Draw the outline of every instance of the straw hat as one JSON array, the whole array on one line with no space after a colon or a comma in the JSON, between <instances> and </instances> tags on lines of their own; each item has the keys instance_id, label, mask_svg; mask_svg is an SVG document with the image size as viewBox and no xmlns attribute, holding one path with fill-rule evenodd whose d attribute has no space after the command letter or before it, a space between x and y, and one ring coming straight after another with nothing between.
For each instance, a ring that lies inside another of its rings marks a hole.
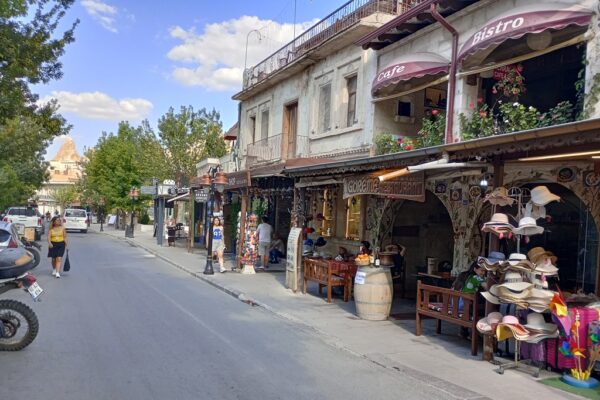
<instances>
[{"instance_id":1,"label":"straw hat","mask_svg":"<svg viewBox=\"0 0 600 400\"><path fill-rule=\"evenodd\" d=\"M486 317L479 320L476 326L478 331L482 333L491 332L495 327L502 319L503 315L498 312L490 312Z\"/></svg>"},{"instance_id":2,"label":"straw hat","mask_svg":"<svg viewBox=\"0 0 600 400\"><path fill-rule=\"evenodd\" d=\"M510 271L505 274L504 281L502 284L497 285L498 288L505 288L511 291L518 293L530 288L533 287L533 284L523 281L523 278L521 274L517 272Z\"/></svg>"},{"instance_id":3,"label":"straw hat","mask_svg":"<svg viewBox=\"0 0 600 400\"><path fill-rule=\"evenodd\" d=\"M519 225L517 228L513 228L513 232L517 234L528 236L539 234L543 233L544 228L537 225L535 219L531 217L524 217L519 221Z\"/></svg>"},{"instance_id":4,"label":"straw hat","mask_svg":"<svg viewBox=\"0 0 600 400\"><path fill-rule=\"evenodd\" d=\"M534 266L531 262L527 260L527 258L524 254L516 253L511 253L507 262L509 266L516 269L520 269L526 271L533 271Z\"/></svg>"},{"instance_id":5,"label":"straw hat","mask_svg":"<svg viewBox=\"0 0 600 400\"><path fill-rule=\"evenodd\" d=\"M523 326L527 329L532 331L541 332L553 333L557 331L557 325L550 323L546 323L543 315L539 313L533 312L527 315L527 323Z\"/></svg>"},{"instance_id":6,"label":"straw hat","mask_svg":"<svg viewBox=\"0 0 600 400\"><path fill-rule=\"evenodd\" d=\"M537 186L531 190L531 202L535 205L540 206L544 206L549 203L553 201L560 201L560 196L555 195L549 191L549 189L545 186Z\"/></svg>"},{"instance_id":7,"label":"straw hat","mask_svg":"<svg viewBox=\"0 0 600 400\"><path fill-rule=\"evenodd\" d=\"M511 315L505 315L500 323L498 323L496 330L496 336L499 342L511 338L515 338L521 340L526 340L530 335L530 333L524 326L520 324L517 318Z\"/></svg>"},{"instance_id":8,"label":"straw hat","mask_svg":"<svg viewBox=\"0 0 600 400\"><path fill-rule=\"evenodd\" d=\"M557 257L551 252L546 250L542 247L535 247L530 249L527 255L528 259L533 263L538 264L539 260L550 259L552 265L556 265Z\"/></svg>"},{"instance_id":9,"label":"straw hat","mask_svg":"<svg viewBox=\"0 0 600 400\"><path fill-rule=\"evenodd\" d=\"M506 260L506 256L502 252L496 251L490 251L487 258L483 257L481 258L489 265L498 263Z\"/></svg>"},{"instance_id":10,"label":"straw hat","mask_svg":"<svg viewBox=\"0 0 600 400\"><path fill-rule=\"evenodd\" d=\"M486 300L487 301L493 304L499 305L501 302L499 298L491 293L490 291L486 291L484 292L480 292L481 294Z\"/></svg>"},{"instance_id":11,"label":"straw hat","mask_svg":"<svg viewBox=\"0 0 600 400\"><path fill-rule=\"evenodd\" d=\"M513 204L515 200L508 195L508 190L504 187L497 187L489 194L485 197L484 201L488 201L490 204L495 205L504 206Z\"/></svg>"}]
</instances>

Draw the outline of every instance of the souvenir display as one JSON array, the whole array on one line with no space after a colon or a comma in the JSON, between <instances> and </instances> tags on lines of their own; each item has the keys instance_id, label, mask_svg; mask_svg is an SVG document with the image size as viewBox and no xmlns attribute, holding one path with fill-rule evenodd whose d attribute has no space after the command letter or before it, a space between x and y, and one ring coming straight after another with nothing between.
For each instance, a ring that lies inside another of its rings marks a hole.
<instances>
[{"instance_id":1,"label":"souvenir display","mask_svg":"<svg viewBox=\"0 0 600 400\"><path fill-rule=\"evenodd\" d=\"M242 250L241 254L243 267L242 273L249 274L254 274L254 264L258 256L258 246L256 234L257 224L257 215L252 213L248 215L246 223L246 228L244 233Z\"/></svg>"}]
</instances>

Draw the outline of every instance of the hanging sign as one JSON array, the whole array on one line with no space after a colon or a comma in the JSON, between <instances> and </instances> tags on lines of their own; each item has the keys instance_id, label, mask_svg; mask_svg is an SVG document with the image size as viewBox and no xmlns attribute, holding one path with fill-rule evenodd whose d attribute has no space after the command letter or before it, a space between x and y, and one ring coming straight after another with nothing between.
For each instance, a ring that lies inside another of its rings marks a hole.
<instances>
[{"instance_id":1,"label":"hanging sign","mask_svg":"<svg viewBox=\"0 0 600 400\"><path fill-rule=\"evenodd\" d=\"M199 189L194 192L195 194L195 201L198 203L206 203L208 200L208 189Z\"/></svg>"},{"instance_id":2,"label":"hanging sign","mask_svg":"<svg viewBox=\"0 0 600 400\"><path fill-rule=\"evenodd\" d=\"M228 182L226 189L233 189L246 187L250 186L249 172L247 169L242 171L234 172L226 174Z\"/></svg>"},{"instance_id":3,"label":"hanging sign","mask_svg":"<svg viewBox=\"0 0 600 400\"><path fill-rule=\"evenodd\" d=\"M421 202L425 202L425 191L424 172L421 171L399 178L387 181L380 182L377 176L365 175L344 178L343 183L343 198L347 198L358 195L371 194L396 199L406 199Z\"/></svg>"},{"instance_id":4,"label":"hanging sign","mask_svg":"<svg viewBox=\"0 0 600 400\"><path fill-rule=\"evenodd\" d=\"M157 195L157 187L155 186L142 186L140 192L142 193L140 194Z\"/></svg>"}]
</instances>

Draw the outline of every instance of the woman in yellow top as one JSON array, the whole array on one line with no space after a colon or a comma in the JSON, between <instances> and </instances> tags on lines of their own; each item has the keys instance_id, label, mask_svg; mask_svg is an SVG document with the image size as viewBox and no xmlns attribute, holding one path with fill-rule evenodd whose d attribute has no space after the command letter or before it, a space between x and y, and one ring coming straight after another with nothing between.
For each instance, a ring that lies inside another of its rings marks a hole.
<instances>
[{"instance_id":1,"label":"woman in yellow top","mask_svg":"<svg viewBox=\"0 0 600 400\"><path fill-rule=\"evenodd\" d=\"M48 256L53 260L51 261L53 269L52 275L59 279L60 277L61 261L67 246L67 234L66 230L62 225L62 220L60 216L56 216L51 219L50 228L48 234L48 245L49 247Z\"/></svg>"}]
</instances>

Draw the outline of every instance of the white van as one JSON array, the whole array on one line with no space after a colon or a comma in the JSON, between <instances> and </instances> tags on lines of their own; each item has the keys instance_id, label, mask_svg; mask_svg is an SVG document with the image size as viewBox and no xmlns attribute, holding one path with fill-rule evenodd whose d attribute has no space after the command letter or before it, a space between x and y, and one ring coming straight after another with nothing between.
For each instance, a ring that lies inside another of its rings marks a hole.
<instances>
[{"instance_id":1,"label":"white van","mask_svg":"<svg viewBox=\"0 0 600 400\"><path fill-rule=\"evenodd\" d=\"M82 209L65 209L63 216L63 224L66 230L78 230L84 233L87 233L88 225L88 219L86 211Z\"/></svg>"}]
</instances>

